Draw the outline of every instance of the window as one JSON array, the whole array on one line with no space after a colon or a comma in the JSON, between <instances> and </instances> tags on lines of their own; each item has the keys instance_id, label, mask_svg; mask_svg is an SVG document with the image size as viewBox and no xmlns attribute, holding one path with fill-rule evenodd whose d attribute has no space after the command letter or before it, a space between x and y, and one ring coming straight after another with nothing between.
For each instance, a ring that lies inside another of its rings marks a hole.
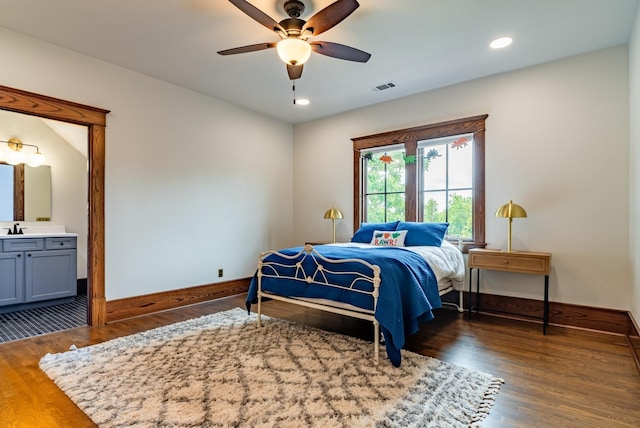
<instances>
[{"instance_id":1,"label":"window","mask_svg":"<svg viewBox=\"0 0 640 428\"><path fill-rule=\"evenodd\" d=\"M418 172L418 220L428 222L449 222L448 234L470 242L473 238L473 212L472 208L473 194L473 160L472 156L473 134L467 134L442 138L419 141L418 146L417 166Z\"/></svg>"},{"instance_id":2,"label":"window","mask_svg":"<svg viewBox=\"0 0 640 428\"><path fill-rule=\"evenodd\" d=\"M364 219L368 222L385 222L405 219L405 166L403 149L381 151L371 151L364 154L364 169L366 177L363 181L364 185L363 194L364 201L363 206L365 214Z\"/></svg>"},{"instance_id":3,"label":"window","mask_svg":"<svg viewBox=\"0 0 640 428\"><path fill-rule=\"evenodd\" d=\"M478 116L357 138L353 138L354 158L354 230L358 228L361 222L378 222L398 220L434 222L448 221L450 225L448 233L463 239L467 248L485 246L484 239L485 222L484 215L484 148L485 121L488 115Z\"/></svg>"}]
</instances>

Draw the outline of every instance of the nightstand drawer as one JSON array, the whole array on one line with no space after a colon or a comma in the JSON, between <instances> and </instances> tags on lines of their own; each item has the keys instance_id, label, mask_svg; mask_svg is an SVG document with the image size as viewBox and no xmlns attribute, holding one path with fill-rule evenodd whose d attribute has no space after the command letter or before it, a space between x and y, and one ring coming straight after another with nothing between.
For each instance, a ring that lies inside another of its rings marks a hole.
<instances>
[{"instance_id":1,"label":"nightstand drawer","mask_svg":"<svg viewBox=\"0 0 640 428\"><path fill-rule=\"evenodd\" d=\"M473 252L469 251L469 267L475 268L535 274L549 275L549 257L545 255L533 255L530 253L523 253L521 254L512 252L503 254L493 252L486 254L479 252Z\"/></svg>"}]
</instances>

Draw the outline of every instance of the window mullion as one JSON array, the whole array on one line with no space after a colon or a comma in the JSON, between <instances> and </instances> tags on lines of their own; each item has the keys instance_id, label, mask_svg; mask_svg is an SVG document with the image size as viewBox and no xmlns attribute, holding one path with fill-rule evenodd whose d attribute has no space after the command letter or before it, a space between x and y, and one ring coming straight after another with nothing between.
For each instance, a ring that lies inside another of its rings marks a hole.
<instances>
[{"instance_id":1,"label":"window mullion","mask_svg":"<svg viewBox=\"0 0 640 428\"><path fill-rule=\"evenodd\" d=\"M409 163L405 162L405 221L417 221L417 214L418 210L417 206L418 192L417 178L418 180L417 167L417 162L411 162ZM417 140L413 140L405 142L405 157L414 156L417 160Z\"/></svg>"},{"instance_id":2,"label":"window mullion","mask_svg":"<svg viewBox=\"0 0 640 428\"><path fill-rule=\"evenodd\" d=\"M450 158L449 154L450 146L448 143L445 147L446 162L445 165L445 205L446 209L445 210L445 221L449 222L449 208L450 208L449 204L450 200L449 198L450 190L449 181L450 179L449 174Z\"/></svg>"}]
</instances>

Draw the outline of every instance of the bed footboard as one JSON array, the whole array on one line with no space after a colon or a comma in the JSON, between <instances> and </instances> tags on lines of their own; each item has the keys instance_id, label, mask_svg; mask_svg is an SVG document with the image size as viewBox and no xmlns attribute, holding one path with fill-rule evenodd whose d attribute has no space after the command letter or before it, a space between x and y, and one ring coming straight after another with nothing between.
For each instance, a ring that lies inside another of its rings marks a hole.
<instances>
[{"instance_id":1,"label":"bed footboard","mask_svg":"<svg viewBox=\"0 0 640 428\"><path fill-rule=\"evenodd\" d=\"M258 261L257 280L257 305L258 325L261 326L261 303L263 297L283 301L338 314L354 317L372 322L374 329L374 363L379 364L380 332L380 326L374 315L378 303L380 282L380 267L359 259L329 259L324 257L315 250L312 245L307 243L299 253L292 255L283 254L277 251L269 251L261 254ZM320 302L306 300L300 297L292 297L263 290L263 280L266 278L282 279L304 287L310 284L339 289L341 293L357 293L359 297L370 295L372 309L365 309L327 300ZM351 269L355 264L358 269Z\"/></svg>"}]
</instances>

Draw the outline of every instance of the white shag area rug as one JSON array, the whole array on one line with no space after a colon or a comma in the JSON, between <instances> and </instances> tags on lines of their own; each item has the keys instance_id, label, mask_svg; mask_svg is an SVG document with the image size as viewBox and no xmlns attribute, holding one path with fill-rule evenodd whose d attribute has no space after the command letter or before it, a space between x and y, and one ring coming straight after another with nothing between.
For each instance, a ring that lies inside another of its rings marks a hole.
<instances>
[{"instance_id":1,"label":"white shag area rug","mask_svg":"<svg viewBox=\"0 0 640 428\"><path fill-rule=\"evenodd\" d=\"M40 360L40 368L100 427L446 427L465 427L476 424L487 414L502 383L501 379L403 350L401 367L392 367L382 348L379 366L372 363L373 345L369 342L278 319L263 317L263 328L257 327L257 316L239 308L174 324L102 343L57 354L47 354Z\"/></svg>"}]
</instances>

